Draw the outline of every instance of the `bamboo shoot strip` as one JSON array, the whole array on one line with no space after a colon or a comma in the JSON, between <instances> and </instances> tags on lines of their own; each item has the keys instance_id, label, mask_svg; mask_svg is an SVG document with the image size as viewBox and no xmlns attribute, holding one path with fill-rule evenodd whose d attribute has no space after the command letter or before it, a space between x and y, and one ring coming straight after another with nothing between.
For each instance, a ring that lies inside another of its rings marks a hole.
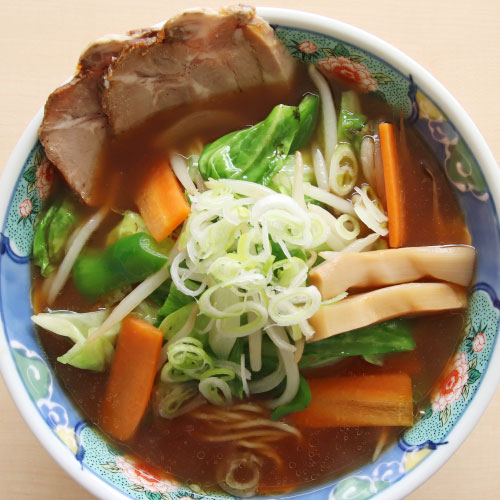
<instances>
[{"instance_id":1,"label":"bamboo shoot strip","mask_svg":"<svg viewBox=\"0 0 500 500\"><path fill-rule=\"evenodd\" d=\"M315 341L390 319L410 314L435 312L439 311L460 309L467 307L467 295L464 288L442 283L422 283L421 282L396 285L361 294L351 295L341 301L328 305L324 305L308 320L316 332L310 341Z\"/></svg>"},{"instance_id":2,"label":"bamboo shoot strip","mask_svg":"<svg viewBox=\"0 0 500 500\"><path fill-rule=\"evenodd\" d=\"M430 277L463 286L469 286L472 279L476 257L475 248L467 246L446 246L411 247L373 251L362 253L339 253L332 259L319 265L309 273L309 283L317 287L321 294L323 300L328 300L352 288L372 288L416 281L426 277Z\"/></svg>"}]
</instances>

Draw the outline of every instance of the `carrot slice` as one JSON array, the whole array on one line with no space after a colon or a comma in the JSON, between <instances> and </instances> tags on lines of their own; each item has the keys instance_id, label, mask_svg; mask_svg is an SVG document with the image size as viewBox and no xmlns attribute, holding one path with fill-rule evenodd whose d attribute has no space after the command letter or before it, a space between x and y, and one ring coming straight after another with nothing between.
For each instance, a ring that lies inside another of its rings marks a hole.
<instances>
[{"instance_id":1,"label":"carrot slice","mask_svg":"<svg viewBox=\"0 0 500 500\"><path fill-rule=\"evenodd\" d=\"M175 175L166 160L161 160L158 164L153 167L150 174L136 194L135 201L140 213L152 235L157 241L161 241L169 235L178 226L187 218L190 212L190 206L186 199L183 191Z\"/></svg>"},{"instance_id":2,"label":"carrot slice","mask_svg":"<svg viewBox=\"0 0 500 500\"><path fill-rule=\"evenodd\" d=\"M400 374L390 374L314 379L308 380L312 395L311 403L307 408L292 415L293 420L296 425L312 428L348 426L409 426L413 424L412 403L412 391L411 378L405 373Z\"/></svg>"},{"instance_id":3,"label":"carrot slice","mask_svg":"<svg viewBox=\"0 0 500 500\"><path fill-rule=\"evenodd\" d=\"M127 316L123 321L111 369L101 410L100 421L103 429L118 440L125 441L133 436L146 410L151 395L163 338L163 332L146 322L133 316Z\"/></svg>"},{"instance_id":4,"label":"carrot slice","mask_svg":"<svg viewBox=\"0 0 500 500\"><path fill-rule=\"evenodd\" d=\"M379 133L383 167L388 216L389 240L390 247L397 248L403 246L407 237L406 214L403 199L404 193L402 185L401 171L401 167L399 163L394 127L391 123L381 123L379 126Z\"/></svg>"}]
</instances>

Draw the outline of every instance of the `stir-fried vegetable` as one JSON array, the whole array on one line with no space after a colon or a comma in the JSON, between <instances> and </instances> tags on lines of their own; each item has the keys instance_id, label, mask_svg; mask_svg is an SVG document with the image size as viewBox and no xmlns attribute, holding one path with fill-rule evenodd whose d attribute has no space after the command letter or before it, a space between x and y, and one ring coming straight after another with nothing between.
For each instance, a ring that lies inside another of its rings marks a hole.
<instances>
[{"instance_id":1,"label":"stir-fried vegetable","mask_svg":"<svg viewBox=\"0 0 500 500\"><path fill-rule=\"evenodd\" d=\"M33 243L33 254L34 264L40 267L41 275L46 277L54 271L57 266L63 259L65 251L65 246L70 235L78 223L80 219L75 201L69 197L61 197L56 199L36 224Z\"/></svg>"},{"instance_id":2,"label":"stir-fried vegetable","mask_svg":"<svg viewBox=\"0 0 500 500\"><path fill-rule=\"evenodd\" d=\"M306 143L314 128L318 107L318 96L308 95L303 100L298 107L279 105L275 107L265 120L247 129L230 133L205 147L199 160L199 170L205 179L218 179L222 178L241 179L261 184L268 185L285 164L288 153L292 154Z\"/></svg>"},{"instance_id":3,"label":"stir-fried vegetable","mask_svg":"<svg viewBox=\"0 0 500 500\"><path fill-rule=\"evenodd\" d=\"M168 260L163 248L149 235L145 233L135 233L124 237L102 251L85 253L79 256L73 268L73 280L80 293L90 300L94 300L100 296L125 285L139 282L160 269Z\"/></svg>"}]
</instances>

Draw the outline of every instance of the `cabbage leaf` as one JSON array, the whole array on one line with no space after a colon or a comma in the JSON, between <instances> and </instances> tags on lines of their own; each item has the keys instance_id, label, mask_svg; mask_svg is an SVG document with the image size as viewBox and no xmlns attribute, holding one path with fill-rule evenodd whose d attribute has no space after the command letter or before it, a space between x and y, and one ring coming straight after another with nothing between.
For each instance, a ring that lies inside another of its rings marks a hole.
<instances>
[{"instance_id":1,"label":"cabbage leaf","mask_svg":"<svg viewBox=\"0 0 500 500\"><path fill-rule=\"evenodd\" d=\"M117 325L106 332L103 336L88 344L85 344L86 339L102 324L108 315L107 310L84 313L68 312L57 312L42 313L32 316L32 321L39 326L55 334L67 337L74 342L74 346L67 352L58 358L58 361L64 364L69 364L77 368L103 372L110 364L113 356L116 340L121 324Z\"/></svg>"},{"instance_id":2,"label":"cabbage leaf","mask_svg":"<svg viewBox=\"0 0 500 500\"><path fill-rule=\"evenodd\" d=\"M249 128L230 133L222 137L205 147L199 159L199 170L204 179L218 179L223 178L240 179L261 184L268 185L276 174L285 164L288 155L293 153L305 145L314 129L318 112L319 98L314 95L307 95L297 107L283 105L279 105L274 108L265 120Z\"/></svg>"},{"instance_id":3,"label":"cabbage leaf","mask_svg":"<svg viewBox=\"0 0 500 500\"><path fill-rule=\"evenodd\" d=\"M126 236L140 232L150 235L150 231L147 227L145 222L141 216L138 213L128 210L123 213L123 218L108 234L106 240L106 247L111 245L120 239Z\"/></svg>"},{"instance_id":4,"label":"cabbage leaf","mask_svg":"<svg viewBox=\"0 0 500 500\"><path fill-rule=\"evenodd\" d=\"M65 253L65 246L70 235L77 225L80 219L77 213L77 207L75 201L68 197L60 197L54 201L48 209L36 222L33 243L33 254L34 264L40 267L41 273L43 277L49 276L56 268L63 258Z\"/></svg>"},{"instance_id":5,"label":"cabbage leaf","mask_svg":"<svg viewBox=\"0 0 500 500\"><path fill-rule=\"evenodd\" d=\"M334 362L343 357L359 355L368 357L373 361L373 356L395 352L411 351L415 348L415 344L409 323L401 319L395 319L351 331L315 342L306 343L303 355L299 363L299 368L303 369L321 366Z\"/></svg>"}]
</instances>

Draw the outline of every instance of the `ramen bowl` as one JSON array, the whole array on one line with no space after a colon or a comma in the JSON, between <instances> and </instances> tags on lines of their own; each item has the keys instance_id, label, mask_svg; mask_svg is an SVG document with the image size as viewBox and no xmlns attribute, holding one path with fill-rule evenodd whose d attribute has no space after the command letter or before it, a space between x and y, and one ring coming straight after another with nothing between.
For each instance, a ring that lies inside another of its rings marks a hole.
<instances>
[{"instance_id":1,"label":"ramen bowl","mask_svg":"<svg viewBox=\"0 0 500 500\"><path fill-rule=\"evenodd\" d=\"M402 498L423 482L449 458L471 431L494 393L500 377L500 349L496 344L500 310L500 264L500 231L496 206L500 203L500 188L496 164L484 140L458 103L430 74L392 46L356 28L320 16L281 9L263 8L258 11L273 27L292 55L303 61L316 64L347 83L390 103L415 127L439 160L457 196L478 254L477 270L470 299L465 331L457 350L426 410L414 427L406 431L377 460L332 481L294 492L291 496L315 499ZM2 372L10 392L24 418L45 448L70 475L97 497L105 499L230 498L224 495L206 494L194 485L183 484L145 467L132 456L108 444L95 427L86 420L61 387L38 341L31 321L30 284L30 260L34 220L49 192L53 175L36 135L44 113L40 110L21 137L6 167L0 187L0 222L2 227L0 247L0 360Z\"/></svg>"}]
</instances>

